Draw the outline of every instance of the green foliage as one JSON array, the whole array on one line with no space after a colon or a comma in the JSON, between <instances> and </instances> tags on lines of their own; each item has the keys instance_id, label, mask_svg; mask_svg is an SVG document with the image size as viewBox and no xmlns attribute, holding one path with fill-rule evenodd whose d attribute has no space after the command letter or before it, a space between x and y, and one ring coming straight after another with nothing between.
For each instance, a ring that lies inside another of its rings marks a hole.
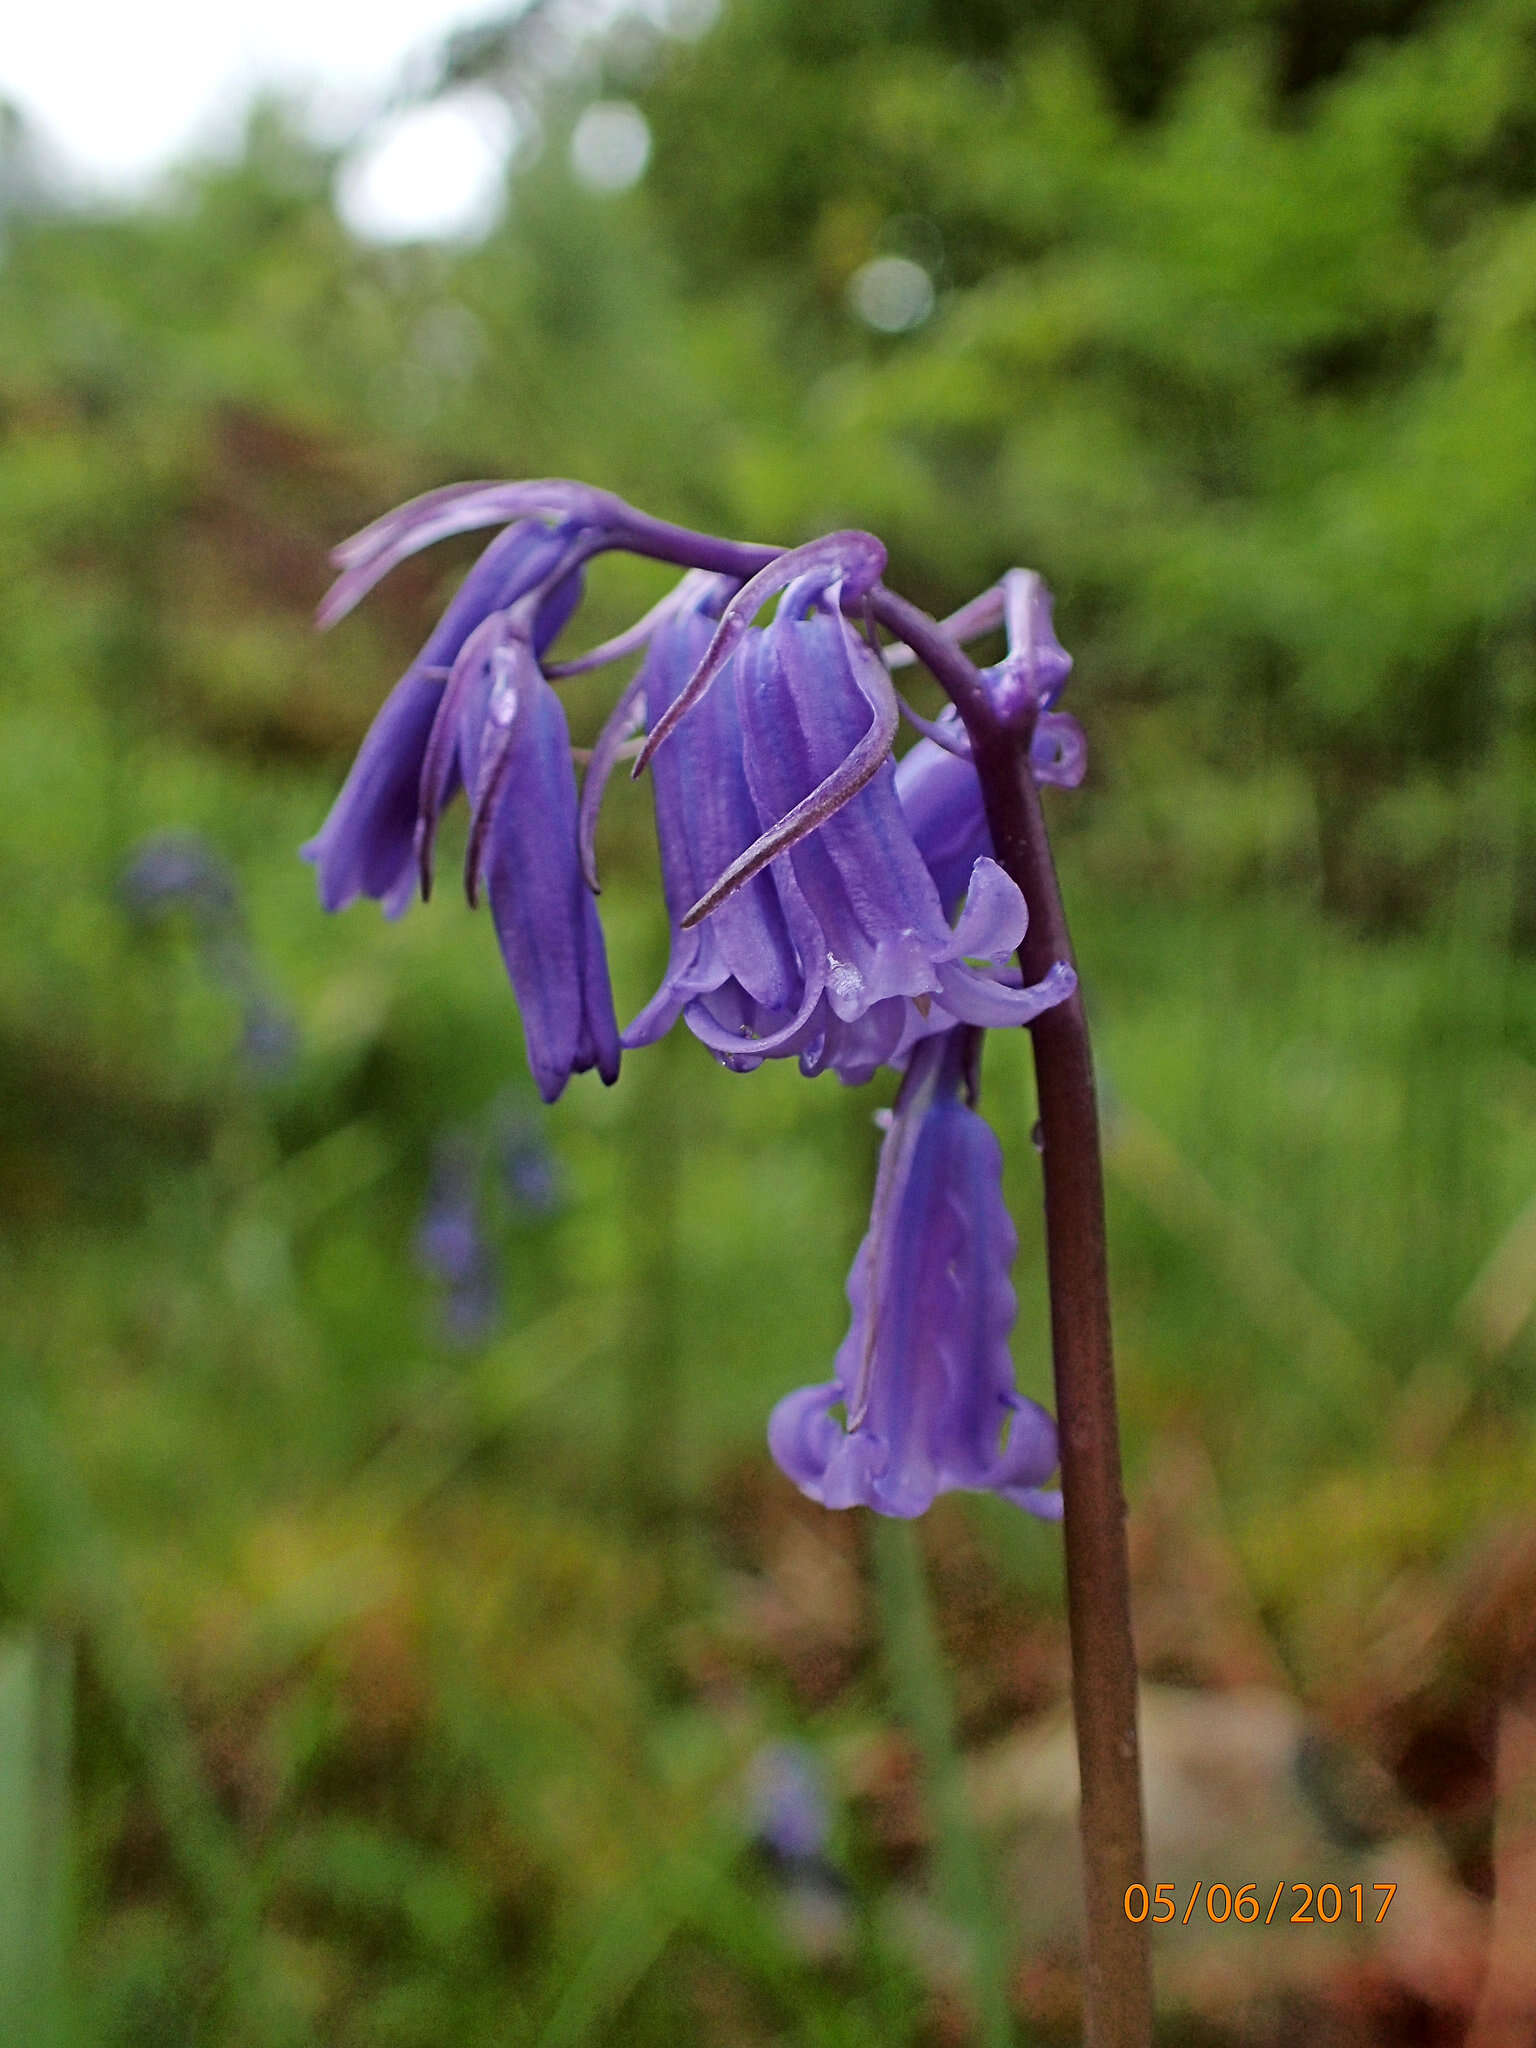
<instances>
[{"instance_id":1,"label":"green foliage","mask_svg":"<svg viewBox=\"0 0 1536 2048\"><path fill-rule=\"evenodd\" d=\"M941 603L1017 556L1048 563L1097 694L1176 701L1193 743L1231 771L1278 747L1304 765L1315 797L1326 892L1333 906L1390 919L1452 854L1431 832L1400 848L1391 821L1416 774L1516 840L1530 833L1532 567L1528 510L1536 491L1536 375L1528 258L1536 193L1536 16L1524 0L1481 0L1442 13L1401 43L1362 42L1347 66L1297 100L1281 97L1281 45L1271 36L1208 38L1181 68L1155 121L1129 122L1110 97L1090 21L1074 37L1023 31L986 71L928 40L890 50L844 35L830 57L783 28L762 63L742 63L740 41L764 30L750 9L655 89L659 205L701 293L746 266L781 315L763 345L794 366L789 392L766 365L734 387L739 408L757 416L734 467L742 515L790 532L853 517L889 535L905 576ZM907 337L859 339L842 295L860 263L893 252L926 261L944 287L933 321ZM772 137L766 152L733 149L743 115ZM804 434L815 436L813 467L796 455Z\"/></svg>"}]
</instances>

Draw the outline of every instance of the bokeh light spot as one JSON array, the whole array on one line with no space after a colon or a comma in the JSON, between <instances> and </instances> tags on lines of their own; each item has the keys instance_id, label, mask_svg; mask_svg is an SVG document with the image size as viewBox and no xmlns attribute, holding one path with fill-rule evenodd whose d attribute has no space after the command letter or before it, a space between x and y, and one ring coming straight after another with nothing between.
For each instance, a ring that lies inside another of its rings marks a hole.
<instances>
[{"instance_id":1,"label":"bokeh light spot","mask_svg":"<svg viewBox=\"0 0 1536 2048\"><path fill-rule=\"evenodd\" d=\"M506 171L514 139L514 122L505 101L487 89L473 88L391 117L377 125L343 163L336 182L336 207L345 226L362 240L387 243L426 240L478 241L497 223L504 205Z\"/></svg>"},{"instance_id":2,"label":"bokeh light spot","mask_svg":"<svg viewBox=\"0 0 1536 2048\"><path fill-rule=\"evenodd\" d=\"M854 313L867 324L886 334L902 332L919 326L933 310L934 288L928 272L918 263L901 256L881 256L866 262L855 272L848 285L848 301Z\"/></svg>"},{"instance_id":3,"label":"bokeh light spot","mask_svg":"<svg viewBox=\"0 0 1536 2048\"><path fill-rule=\"evenodd\" d=\"M611 100L591 103L580 116L571 135L570 158L574 173L584 184L599 191L621 191L632 187L641 178L650 157L651 141L649 126L640 110L629 101Z\"/></svg>"}]
</instances>

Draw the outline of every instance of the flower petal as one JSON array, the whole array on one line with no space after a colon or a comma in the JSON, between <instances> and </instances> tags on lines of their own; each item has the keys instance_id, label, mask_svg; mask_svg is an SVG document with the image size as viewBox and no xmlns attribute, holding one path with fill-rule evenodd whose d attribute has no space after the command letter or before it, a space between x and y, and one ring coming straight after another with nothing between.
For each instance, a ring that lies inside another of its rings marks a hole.
<instances>
[{"instance_id":1,"label":"flower petal","mask_svg":"<svg viewBox=\"0 0 1536 2048\"><path fill-rule=\"evenodd\" d=\"M952 936L953 958L982 958L997 962L1007 959L1020 946L1028 927L1028 911L1022 892L995 860L983 856L975 861L966 898Z\"/></svg>"},{"instance_id":2,"label":"flower petal","mask_svg":"<svg viewBox=\"0 0 1536 2048\"><path fill-rule=\"evenodd\" d=\"M827 535L802 547L782 553L744 584L721 615L715 635L692 678L651 732L632 772L638 777L689 710L700 700L748 631L756 615L771 598L799 579L819 576L822 587L839 581L848 595L857 598L871 590L885 567L886 551L877 537L855 529Z\"/></svg>"},{"instance_id":3,"label":"flower petal","mask_svg":"<svg viewBox=\"0 0 1536 2048\"><path fill-rule=\"evenodd\" d=\"M1068 714L1044 711L1038 719L1031 743L1031 767L1037 782L1073 789L1080 785L1087 771L1087 741L1078 721Z\"/></svg>"},{"instance_id":4,"label":"flower petal","mask_svg":"<svg viewBox=\"0 0 1536 2048\"><path fill-rule=\"evenodd\" d=\"M895 785L901 806L916 845L934 881L946 914L962 899L979 857L992 855L993 846L982 803L979 780L970 763L944 751L929 741L918 741L895 767Z\"/></svg>"},{"instance_id":5,"label":"flower petal","mask_svg":"<svg viewBox=\"0 0 1536 2048\"><path fill-rule=\"evenodd\" d=\"M961 964L947 963L939 965L940 1005L954 1019L985 1028L1009 1028L1028 1024L1045 1011L1067 1000L1077 987L1075 970L1064 963L1055 963L1038 983L1024 988L1014 988Z\"/></svg>"},{"instance_id":6,"label":"flower petal","mask_svg":"<svg viewBox=\"0 0 1536 2048\"><path fill-rule=\"evenodd\" d=\"M397 685L374 718L346 780L319 833L301 848L302 856L316 867L319 898L326 911L339 911L361 894L381 900L390 915L399 915L409 903L416 877L414 838L421 765L443 690L442 680L426 677L413 668Z\"/></svg>"},{"instance_id":7,"label":"flower petal","mask_svg":"<svg viewBox=\"0 0 1536 2048\"><path fill-rule=\"evenodd\" d=\"M602 797L625 744L645 717L645 677L643 668L629 681L614 704L591 750L581 789L578 830L581 868L588 887L595 895L599 890L596 860L596 832Z\"/></svg>"},{"instance_id":8,"label":"flower petal","mask_svg":"<svg viewBox=\"0 0 1536 2048\"><path fill-rule=\"evenodd\" d=\"M805 976L822 975L835 1013L849 1021L886 996L931 994L938 986L932 961L948 948L949 934L940 903L896 799L893 768L883 760L863 788L810 835L792 845L775 870L781 897L793 890L807 915L800 929L792 928ZM779 621L743 645L738 656L748 783L761 818L783 817L820 786L868 734L867 706L854 665L860 660L852 630L840 616L823 612L803 620Z\"/></svg>"},{"instance_id":9,"label":"flower petal","mask_svg":"<svg viewBox=\"0 0 1536 2048\"><path fill-rule=\"evenodd\" d=\"M898 703L882 663L864 646L862 658L855 653L851 666L854 678L874 713L868 731L831 772L727 867L682 919L685 929L701 920L773 859L821 827L874 777L890 755L898 723Z\"/></svg>"},{"instance_id":10,"label":"flower petal","mask_svg":"<svg viewBox=\"0 0 1536 2048\"><path fill-rule=\"evenodd\" d=\"M1035 572L1017 568L1008 570L1002 580L1008 652L1001 664L985 672L994 704L1006 718L1032 710L1050 710L1064 687L1074 662L1055 637L1052 621L1052 597L1043 579Z\"/></svg>"},{"instance_id":11,"label":"flower petal","mask_svg":"<svg viewBox=\"0 0 1536 2048\"><path fill-rule=\"evenodd\" d=\"M785 1023L801 1002L803 980L779 892L767 877L751 878L699 926L685 930L683 920L702 887L758 831L759 815L747 782L736 670L734 662L653 768L653 790L665 896L674 934L666 982L691 997L737 982L755 1017L762 1009L774 1014L774 1030ZM721 586L700 586L693 605L664 621L654 636L641 674L648 711L654 721L676 699L716 627L710 607L719 601ZM650 1030L669 1005L650 1005L629 1031Z\"/></svg>"},{"instance_id":12,"label":"flower petal","mask_svg":"<svg viewBox=\"0 0 1536 2048\"><path fill-rule=\"evenodd\" d=\"M566 718L557 696L531 663L517 676L516 699L504 751L500 753L484 799L488 814L478 845L495 928L523 1021L530 1067L542 1098L555 1101L571 1075L595 1066L610 1084L619 1071L620 1047L602 935L593 900L581 877L576 838L576 790Z\"/></svg>"}]
</instances>

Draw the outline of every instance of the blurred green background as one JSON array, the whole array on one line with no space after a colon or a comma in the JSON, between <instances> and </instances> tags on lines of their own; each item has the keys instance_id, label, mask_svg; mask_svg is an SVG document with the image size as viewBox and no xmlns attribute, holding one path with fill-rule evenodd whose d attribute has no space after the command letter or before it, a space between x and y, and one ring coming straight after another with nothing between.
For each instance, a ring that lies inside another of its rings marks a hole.
<instances>
[{"instance_id":1,"label":"blurred green background","mask_svg":"<svg viewBox=\"0 0 1536 2048\"><path fill-rule=\"evenodd\" d=\"M56 202L7 127L0 277L0 1342L0 1982L8 2040L121 2044L988 2043L1074 2040L1074 1937L1049 1786L1065 1681L1057 1535L986 1502L946 1501L909 1546L801 1503L766 1460L766 1411L833 1356L888 1091L725 1073L683 1038L539 1111L489 926L445 891L392 926L367 905L328 920L299 861L374 710L474 552L466 541L418 558L327 639L310 630L331 544L402 497L464 476L576 475L692 525L789 544L849 524L886 537L893 584L939 613L1020 562L1049 577L1091 753L1087 785L1049 799L1104 1077L1117 1328L1143 1662L1160 1712L1215 1715L1182 1764L1150 1756L1154 1879L1399 1881L1417 1933L1280 1932L1239 1955L1237 1928L1174 1929L1159 1953L1168 2042L1459 2042L1476 1995L1500 1836L1494 1758L1530 1668L1536 1341L1536 1L731 0L689 37L620 17L567 69L540 66L537 11L454 41L442 70L538 105L544 141L481 244L365 247L337 224L331 151L279 104L254 109L239 160L190 165L155 203L94 214ZM622 1016L640 1007L665 962L646 791L620 787L605 818L603 906ZM1028 1047L996 1042L986 1087L1019 1225L1020 1382L1049 1388ZM824 1785L830 1834L816 1870L753 1850L764 1745L789 1742ZM571 176L565 139L595 98L638 106L653 146L639 184L601 193ZM1158 1834L1185 1770L1232 1752L1253 1764L1226 1833ZM600 564L581 640L616 629L662 587L648 565ZM595 732L610 685L570 687L578 740ZM434 1226L473 1240L449 1281Z\"/></svg>"}]
</instances>

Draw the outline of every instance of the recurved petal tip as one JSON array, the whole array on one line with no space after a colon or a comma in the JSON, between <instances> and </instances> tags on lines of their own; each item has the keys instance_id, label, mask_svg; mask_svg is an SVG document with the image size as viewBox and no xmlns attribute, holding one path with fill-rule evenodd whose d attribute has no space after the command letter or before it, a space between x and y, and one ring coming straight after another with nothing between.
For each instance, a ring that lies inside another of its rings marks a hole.
<instances>
[{"instance_id":1,"label":"recurved petal tip","mask_svg":"<svg viewBox=\"0 0 1536 2048\"><path fill-rule=\"evenodd\" d=\"M887 560L885 548L876 536L859 530L843 530L782 553L746 582L725 607L712 640L692 678L653 728L631 772L638 777L687 712L699 701L742 640L762 607L791 584L806 579L840 585L844 602L858 602L876 586Z\"/></svg>"}]
</instances>

